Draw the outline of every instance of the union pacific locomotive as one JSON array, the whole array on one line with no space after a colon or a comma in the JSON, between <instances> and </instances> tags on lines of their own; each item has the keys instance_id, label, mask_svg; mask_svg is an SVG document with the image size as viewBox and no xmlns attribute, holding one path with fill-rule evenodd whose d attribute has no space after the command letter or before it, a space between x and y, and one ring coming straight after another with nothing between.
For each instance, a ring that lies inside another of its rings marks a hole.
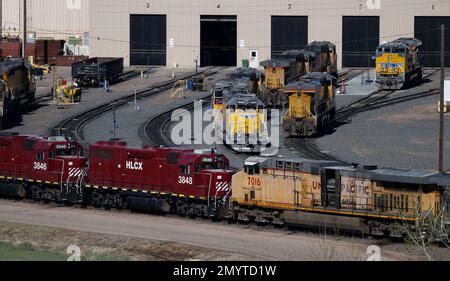
<instances>
[{"instance_id":1,"label":"union pacific locomotive","mask_svg":"<svg viewBox=\"0 0 450 281\"><path fill-rule=\"evenodd\" d=\"M324 41L314 41L299 50L289 50L274 58L261 63L265 70L265 87L269 92L265 101L267 105L277 107L284 105L285 100L280 96L279 91L285 86L297 80L306 73L321 72L327 73L337 78L337 59L336 46L330 42Z\"/></svg>"},{"instance_id":2,"label":"union pacific locomotive","mask_svg":"<svg viewBox=\"0 0 450 281\"><path fill-rule=\"evenodd\" d=\"M224 143L236 152L251 153L260 152L263 147L270 147L267 126L267 122L266 107L257 94L259 87L255 80L244 76L231 78L217 81L214 87L212 101L217 134L225 134Z\"/></svg>"},{"instance_id":3,"label":"union pacific locomotive","mask_svg":"<svg viewBox=\"0 0 450 281\"><path fill-rule=\"evenodd\" d=\"M376 81L379 88L384 89L401 89L406 84L414 80L421 81L422 77L421 50L422 43L420 40L413 38L400 38L396 40L382 45L377 48L376 55Z\"/></svg>"},{"instance_id":4,"label":"union pacific locomotive","mask_svg":"<svg viewBox=\"0 0 450 281\"><path fill-rule=\"evenodd\" d=\"M445 174L373 167L345 166L338 162L297 159L253 157L247 158L243 169L237 172L230 171L228 159L212 150L201 151L171 148L132 148L121 142L99 142L89 148L89 158L81 156L81 146L76 142L60 137L46 138L11 134L0 136L0 194L38 200L88 204L107 209L112 208L175 213L182 216L223 218L237 221L279 225L297 225L309 227L324 227L381 236L401 237L405 228L399 227L405 222L414 222L418 215L436 215L450 208L450 199L446 197L450 187L450 174ZM444 223L443 227L448 229L449 225Z\"/></svg>"},{"instance_id":5,"label":"union pacific locomotive","mask_svg":"<svg viewBox=\"0 0 450 281\"><path fill-rule=\"evenodd\" d=\"M289 108L288 112L283 118L283 127L288 136L296 136L309 137L322 132L322 130L332 123L335 118L336 111L335 94L335 77L325 73L315 72L309 73L303 76L296 82L290 83L282 89L283 95L287 96L289 103Z\"/></svg>"},{"instance_id":6,"label":"union pacific locomotive","mask_svg":"<svg viewBox=\"0 0 450 281\"><path fill-rule=\"evenodd\" d=\"M4 61L0 61L0 130L9 126L19 110L20 110L34 102L36 89L34 78L34 74L32 66L25 60L19 59L8 59Z\"/></svg>"},{"instance_id":7,"label":"union pacific locomotive","mask_svg":"<svg viewBox=\"0 0 450 281\"><path fill-rule=\"evenodd\" d=\"M373 167L344 166L339 162L281 158L275 159L253 157L246 160L244 169L233 176L232 214L236 220L278 225L295 225L343 230L379 236L402 237L404 233L403 222L414 222L419 214L437 215L450 207L450 200L445 194L450 187L450 174L445 174ZM441 227L449 229L448 218Z\"/></svg>"}]
</instances>

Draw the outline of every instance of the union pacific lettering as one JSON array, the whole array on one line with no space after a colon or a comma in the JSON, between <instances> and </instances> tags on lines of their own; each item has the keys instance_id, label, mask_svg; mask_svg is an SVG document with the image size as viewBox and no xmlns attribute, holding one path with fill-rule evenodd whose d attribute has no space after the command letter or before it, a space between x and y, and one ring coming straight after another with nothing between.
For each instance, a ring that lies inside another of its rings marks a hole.
<instances>
[{"instance_id":1,"label":"union pacific lettering","mask_svg":"<svg viewBox=\"0 0 450 281\"><path fill-rule=\"evenodd\" d=\"M145 163L141 162L127 161L126 162L126 169L131 170L143 171L144 170L144 166L143 164Z\"/></svg>"},{"instance_id":2,"label":"union pacific lettering","mask_svg":"<svg viewBox=\"0 0 450 281\"><path fill-rule=\"evenodd\" d=\"M313 189L318 190L322 189L321 188L321 183L318 181L313 181L312 184Z\"/></svg>"}]
</instances>

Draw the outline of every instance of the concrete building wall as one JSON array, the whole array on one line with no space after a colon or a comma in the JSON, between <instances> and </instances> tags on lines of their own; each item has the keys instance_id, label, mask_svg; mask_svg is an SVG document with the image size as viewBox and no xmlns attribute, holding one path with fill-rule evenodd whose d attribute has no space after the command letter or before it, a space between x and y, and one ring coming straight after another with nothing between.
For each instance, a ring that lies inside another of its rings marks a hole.
<instances>
[{"instance_id":1,"label":"concrete building wall","mask_svg":"<svg viewBox=\"0 0 450 281\"><path fill-rule=\"evenodd\" d=\"M29 32L36 32L37 38L43 38L66 39L70 36L81 36L84 32L88 32L90 27L90 0L27 0L27 23ZM2 31L3 35L18 35L23 27L23 0L3 0L2 19Z\"/></svg>"},{"instance_id":2,"label":"concrete building wall","mask_svg":"<svg viewBox=\"0 0 450 281\"><path fill-rule=\"evenodd\" d=\"M38 37L52 37L56 39L65 39L69 36L90 32L90 56L117 56L125 58L125 63L129 65L130 47L130 14L167 14L167 65L194 66L194 60L200 57L200 15L237 15L237 62L238 66L243 58L248 58L251 50L255 49L260 51L260 61L269 58L271 54L271 15L299 15L308 17L308 41L319 40L329 40L337 45L340 65L342 60L342 16L380 16L380 41L389 40L402 36L414 36L414 16L450 16L450 0L444 0L308 0L279 0L275 1L263 0L221 0L217 1L205 0L80 0L28 0L28 23L30 31L36 31ZM24 16L19 12L22 0L2 0L2 27L3 33L19 31L21 25L18 20ZM239 48L240 39L245 41L245 48ZM170 39L174 39L175 47L169 47Z\"/></svg>"}]
</instances>

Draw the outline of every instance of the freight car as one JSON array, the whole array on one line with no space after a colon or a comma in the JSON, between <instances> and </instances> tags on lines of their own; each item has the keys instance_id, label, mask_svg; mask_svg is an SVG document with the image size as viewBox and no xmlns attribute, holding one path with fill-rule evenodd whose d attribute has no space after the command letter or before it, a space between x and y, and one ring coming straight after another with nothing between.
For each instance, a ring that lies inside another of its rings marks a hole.
<instances>
[{"instance_id":1,"label":"freight car","mask_svg":"<svg viewBox=\"0 0 450 281\"><path fill-rule=\"evenodd\" d=\"M336 111L335 94L335 78L325 73L319 73L309 73L301 77L299 81L289 84L282 89L283 95L287 96L289 103L288 113L282 119L284 131L290 136L296 136L309 137L317 134L332 123L335 118Z\"/></svg>"},{"instance_id":2,"label":"freight car","mask_svg":"<svg viewBox=\"0 0 450 281\"><path fill-rule=\"evenodd\" d=\"M450 176L445 174L373 167L343 166L338 162L280 158L276 159L253 157L246 160L244 168L232 177L232 218L243 222L253 221L259 223L279 225L296 225L306 227L317 227L324 229L350 231L379 236L402 237L404 233L401 226L405 222L414 222L419 214L438 214L443 209L448 209L449 202L445 201L443 194L450 186Z\"/></svg>"},{"instance_id":3,"label":"freight car","mask_svg":"<svg viewBox=\"0 0 450 281\"><path fill-rule=\"evenodd\" d=\"M423 68L421 61L421 49L422 43L420 40L413 38L401 38L394 41L379 46L376 51L376 82L379 88L384 89L401 89L406 84L415 80L419 82L422 80Z\"/></svg>"},{"instance_id":4,"label":"freight car","mask_svg":"<svg viewBox=\"0 0 450 281\"><path fill-rule=\"evenodd\" d=\"M7 127L9 127L19 111L34 102L35 98L36 87L34 79L33 68L26 60L18 59L9 59L4 61L0 61L0 73L1 77L0 82L0 129Z\"/></svg>"},{"instance_id":5,"label":"freight car","mask_svg":"<svg viewBox=\"0 0 450 281\"><path fill-rule=\"evenodd\" d=\"M78 62L72 64L72 75L73 81L77 83L82 86L99 87L106 82L111 84L117 81L123 73L124 68L123 63L124 63L123 58L107 58L97 57L86 60Z\"/></svg>"}]
</instances>

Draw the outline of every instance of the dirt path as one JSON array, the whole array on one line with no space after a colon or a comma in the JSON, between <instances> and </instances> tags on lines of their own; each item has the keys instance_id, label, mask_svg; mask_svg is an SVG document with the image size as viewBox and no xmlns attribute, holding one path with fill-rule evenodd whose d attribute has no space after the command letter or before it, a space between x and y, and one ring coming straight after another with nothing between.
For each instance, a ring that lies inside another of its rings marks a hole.
<instances>
[{"instance_id":1,"label":"dirt path","mask_svg":"<svg viewBox=\"0 0 450 281\"><path fill-rule=\"evenodd\" d=\"M390 242L357 238L327 237L306 232L263 228L254 226L230 225L223 223L212 223L208 221L122 212L112 212L89 209L85 210L74 208L0 200L0 221L4 221L60 228L71 230L76 233L82 232L99 233L90 235L92 242L88 239L80 239L78 235L73 236L70 230L63 235L44 235L44 239L57 236L66 237L86 243L88 247L94 247L98 241L103 241L101 245L109 249L131 249L140 247L139 239L149 240L149 258L163 259L240 260L286 260L290 261L313 260L324 260L332 254L333 260L366 260L368 245L384 243L381 247L383 260L410 260L416 258L404 252L401 244ZM25 228L22 233L30 232ZM154 253L152 249L161 249ZM68 244L63 241L66 248Z\"/></svg>"},{"instance_id":2,"label":"dirt path","mask_svg":"<svg viewBox=\"0 0 450 281\"><path fill-rule=\"evenodd\" d=\"M235 260L248 260L252 257L233 253L218 251L171 242L167 242L148 239L136 238L119 235L109 235L89 232L69 230L61 228L15 223L0 221L0 241L10 243L14 245L25 245L30 246L36 249L49 251L62 256L66 256L67 248L72 245L75 245L81 249L81 257L83 261L85 257L92 257L88 260L97 260L96 255L101 259L149 261L177 261L200 260L214 261Z\"/></svg>"}]
</instances>

